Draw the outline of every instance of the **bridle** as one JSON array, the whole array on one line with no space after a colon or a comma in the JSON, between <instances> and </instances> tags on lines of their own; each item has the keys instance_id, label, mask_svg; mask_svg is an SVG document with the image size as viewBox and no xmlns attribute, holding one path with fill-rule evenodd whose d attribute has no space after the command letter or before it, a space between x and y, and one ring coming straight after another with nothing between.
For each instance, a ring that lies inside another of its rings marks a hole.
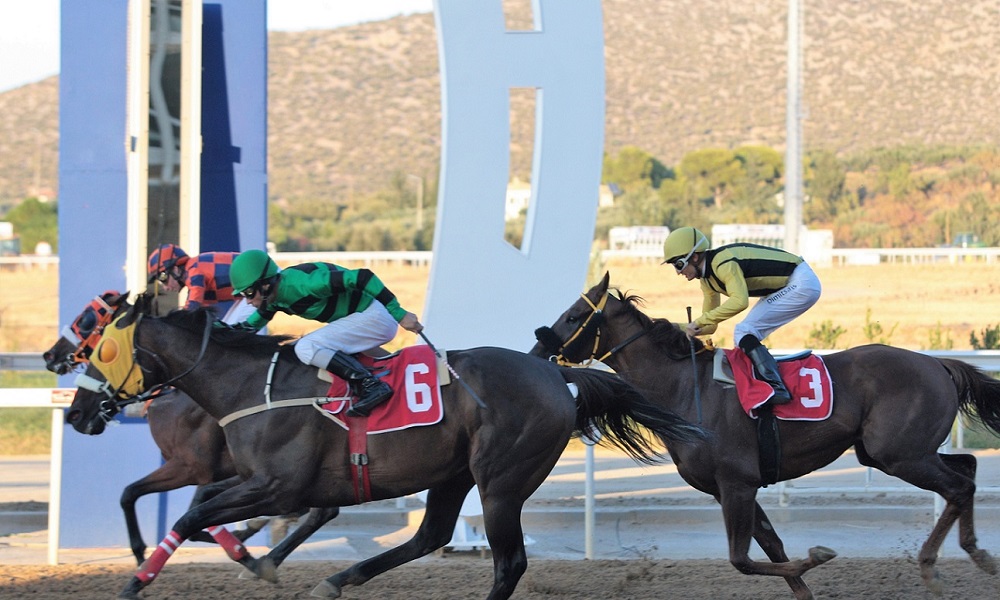
<instances>
[{"instance_id":1,"label":"bridle","mask_svg":"<svg viewBox=\"0 0 1000 600\"><path fill-rule=\"evenodd\" d=\"M91 354L100 340L104 330L114 319L117 307L110 305L104 298L113 292L106 292L103 294L95 297L70 325L63 328L61 336L75 346L74 350L65 356L59 365L64 366L68 372L77 365L88 362ZM95 321L88 331L82 321L92 315Z\"/></svg>"},{"instance_id":2,"label":"bridle","mask_svg":"<svg viewBox=\"0 0 1000 600\"><path fill-rule=\"evenodd\" d=\"M596 361L603 362L614 355L633 342L647 333L647 328L632 335L600 356L597 355L601 338L601 326L604 322L605 316L604 310L610 293L607 289L595 305L585 293L580 295L592 310L583 322L569 337L565 342L560 341L558 335L549 327L543 327L536 329L535 334L537 339L547 351L552 352L549 360L563 366L588 366ZM586 346L590 346L590 352L588 357L580 361L572 361L566 355L578 355Z\"/></svg>"},{"instance_id":3,"label":"bridle","mask_svg":"<svg viewBox=\"0 0 1000 600\"><path fill-rule=\"evenodd\" d=\"M172 385L192 372L200 363L205 355L213 327L212 320L206 316L205 324L198 356L192 365L182 372L161 383L155 384L148 389L135 392L125 389L128 382L126 377L116 388L110 381L101 381L84 374L78 376L75 383L76 387L107 396L99 403L98 414L107 423L126 406L137 403L150 401L173 392ZM131 373L136 369L146 372L151 372L139 363L137 356L140 352L153 358L162 370L166 371L166 365L156 353L140 346L137 339L137 331L143 315L139 314L133 328L133 349L129 356L131 361L127 372Z\"/></svg>"}]
</instances>

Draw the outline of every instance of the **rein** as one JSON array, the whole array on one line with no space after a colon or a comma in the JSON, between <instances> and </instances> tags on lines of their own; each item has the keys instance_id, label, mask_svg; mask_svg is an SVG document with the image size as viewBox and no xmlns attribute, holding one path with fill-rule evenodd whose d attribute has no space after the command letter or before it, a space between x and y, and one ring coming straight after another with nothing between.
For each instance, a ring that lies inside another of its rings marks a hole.
<instances>
[{"instance_id":1,"label":"rein","mask_svg":"<svg viewBox=\"0 0 1000 600\"><path fill-rule=\"evenodd\" d=\"M603 321L603 309L611 292L606 290L600 300L595 306L584 293L580 295L593 311L583 323L556 352L550 359L561 366L588 366L596 360L601 362L614 355L650 331L648 327L632 335L599 357L596 356L600 338L600 325ZM589 358L579 362L574 362L566 358L567 349L572 343L583 344L589 335L594 335L594 344ZM690 356L694 370L695 402L697 410L699 425L702 420L702 410L698 385L696 354L708 350L708 345L697 352L692 339L690 341ZM551 328L544 327L536 331L536 336L543 345L547 342L542 338L548 338L550 342L555 335ZM596 319L596 324L592 324L592 319ZM690 306L688 310L690 316Z\"/></svg>"},{"instance_id":2,"label":"rein","mask_svg":"<svg viewBox=\"0 0 1000 600\"><path fill-rule=\"evenodd\" d=\"M630 344L648 333L648 329L644 329L634 334L599 357L597 357L597 351L599 347L601 332L600 328L604 319L604 311L610 292L606 291L597 304L592 303L584 293L580 295L593 310L584 322L561 346L551 360L562 366L575 366L579 365L588 366L596 360L601 362L616 354ZM594 338L589 358L579 362L574 362L566 358L567 348L572 354L573 344L582 345L587 343L587 338L591 336Z\"/></svg>"}]
</instances>

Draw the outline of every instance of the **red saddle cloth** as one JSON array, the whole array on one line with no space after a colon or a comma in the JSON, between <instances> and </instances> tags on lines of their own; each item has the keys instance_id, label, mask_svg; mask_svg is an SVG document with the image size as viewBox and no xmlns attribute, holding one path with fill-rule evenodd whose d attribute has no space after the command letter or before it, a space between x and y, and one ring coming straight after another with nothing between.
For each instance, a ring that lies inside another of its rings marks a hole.
<instances>
[{"instance_id":1,"label":"red saddle cloth","mask_svg":"<svg viewBox=\"0 0 1000 600\"><path fill-rule=\"evenodd\" d=\"M779 370L793 400L787 404L774 406L774 417L784 420L796 420L817 421L827 419L832 413L833 398L831 377L820 355L811 354L803 359L778 362ZM756 409L767 401L773 394L773 388L768 384L753 377L753 367L749 358L741 349L725 349L725 354L731 365L739 399L744 409L750 417L756 418Z\"/></svg>"},{"instance_id":2,"label":"red saddle cloth","mask_svg":"<svg viewBox=\"0 0 1000 600\"><path fill-rule=\"evenodd\" d=\"M407 348L386 357L376 358L358 355L357 359L393 389L393 395L389 400L374 408L367 419L367 434L373 434L399 430L411 427L437 424L443 417L443 407L438 379L437 359L433 351L426 344ZM351 395L347 382L335 376L327 394L332 398L338 398L319 407L333 420L345 429L349 429L345 413L348 406L347 398Z\"/></svg>"}]
</instances>

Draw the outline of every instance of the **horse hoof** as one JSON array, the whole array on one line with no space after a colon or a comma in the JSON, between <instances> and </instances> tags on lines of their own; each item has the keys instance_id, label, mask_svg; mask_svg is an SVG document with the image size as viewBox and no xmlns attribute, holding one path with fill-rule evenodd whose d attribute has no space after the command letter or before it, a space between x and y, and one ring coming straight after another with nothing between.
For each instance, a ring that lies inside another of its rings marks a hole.
<instances>
[{"instance_id":1,"label":"horse hoof","mask_svg":"<svg viewBox=\"0 0 1000 600\"><path fill-rule=\"evenodd\" d=\"M931 593L936 596L942 596L944 592L944 585L941 579L936 575L932 579L926 582L926 586Z\"/></svg>"},{"instance_id":2,"label":"horse hoof","mask_svg":"<svg viewBox=\"0 0 1000 600\"><path fill-rule=\"evenodd\" d=\"M933 566L929 566L925 568L921 567L921 576L927 590L936 596L943 596L944 588L944 584L939 575L937 569Z\"/></svg>"},{"instance_id":3,"label":"horse hoof","mask_svg":"<svg viewBox=\"0 0 1000 600\"><path fill-rule=\"evenodd\" d=\"M118 596L119 599L132 600L142 600L138 593L145 585L137 577L133 577L125 588L121 592Z\"/></svg>"},{"instance_id":4,"label":"horse hoof","mask_svg":"<svg viewBox=\"0 0 1000 600\"><path fill-rule=\"evenodd\" d=\"M324 580L311 591L310 596L320 598L339 598L341 595L341 589L327 580Z\"/></svg>"},{"instance_id":5,"label":"horse hoof","mask_svg":"<svg viewBox=\"0 0 1000 600\"><path fill-rule=\"evenodd\" d=\"M265 556L263 558L256 560L255 565L253 570L253 574L262 579L268 582L276 584L278 581L276 567L273 561L270 557Z\"/></svg>"},{"instance_id":6,"label":"horse hoof","mask_svg":"<svg viewBox=\"0 0 1000 600\"><path fill-rule=\"evenodd\" d=\"M985 572L991 575L996 575L998 571L996 563L991 555L985 550L980 549L971 554L971 558L976 566Z\"/></svg>"},{"instance_id":7,"label":"horse hoof","mask_svg":"<svg viewBox=\"0 0 1000 600\"><path fill-rule=\"evenodd\" d=\"M829 561L837 556L837 552L827 547L821 546L817 546L809 549L809 558L818 564L822 564Z\"/></svg>"}]
</instances>

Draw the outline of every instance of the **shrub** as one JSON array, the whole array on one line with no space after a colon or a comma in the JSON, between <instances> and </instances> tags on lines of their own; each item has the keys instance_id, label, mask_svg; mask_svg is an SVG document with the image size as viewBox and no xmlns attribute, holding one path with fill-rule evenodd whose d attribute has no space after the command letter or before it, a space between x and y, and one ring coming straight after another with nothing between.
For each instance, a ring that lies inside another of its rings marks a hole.
<instances>
[{"instance_id":1,"label":"shrub","mask_svg":"<svg viewBox=\"0 0 1000 600\"><path fill-rule=\"evenodd\" d=\"M837 340L847 331L839 326L834 326L831 320L825 320L811 330L805 342L805 347L811 349L832 349L836 348Z\"/></svg>"}]
</instances>

